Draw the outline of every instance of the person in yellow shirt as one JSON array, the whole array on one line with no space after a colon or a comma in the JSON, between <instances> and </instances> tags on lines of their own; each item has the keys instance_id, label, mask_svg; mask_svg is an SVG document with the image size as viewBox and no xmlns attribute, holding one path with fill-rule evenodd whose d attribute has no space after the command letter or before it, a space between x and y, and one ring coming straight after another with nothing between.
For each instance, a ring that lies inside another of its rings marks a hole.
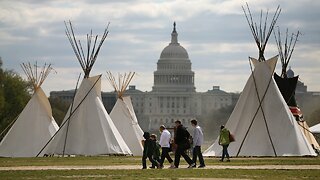
<instances>
[{"instance_id":1,"label":"person in yellow shirt","mask_svg":"<svg viewBox=\"0 0 320 180\"><path fill-rule=\"evenodd\" d=\"M229 137L230 133L228 129L223 125L222 124L220 128L219 145L221 145L223 148L222 152L222 156L220 160L222 163L225 157L227 158L227 162L230 162L228 150L228 147L230 143L230 139Z\"/></svg>"}]
</instances>

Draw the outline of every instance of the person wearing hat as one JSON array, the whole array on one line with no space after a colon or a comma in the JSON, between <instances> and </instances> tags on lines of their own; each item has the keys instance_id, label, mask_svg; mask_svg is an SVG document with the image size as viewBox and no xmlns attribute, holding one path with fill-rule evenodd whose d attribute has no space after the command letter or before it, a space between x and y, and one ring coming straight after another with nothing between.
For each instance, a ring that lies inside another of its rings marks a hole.
<instances>
[{"instance_id":1,"label":"person wearing hat","mask_svg":"<svg viewBox=\"0 0 320 180\"><path fill-rule=\"evenodd\" d=\"M171 136L170 132L168 131L164 125L161 125L159 129L161 134L159 143L160 145L162 150L160 162L160 167L163 168L163 164L166 157L167 159L171 165L170 168L174 168L173 160L172 159L169 154L169 153L171 150L170 146Z\"/></svg>"},{"instance_id":2,"label":"person wearing hat","mask_svg":"<svg viewBox=\"0 0 320 180\"><path fill-rule=\"evenodd\" d=\"M144 132L143 136L145 139L143 145L144 147L142 159L142 164L143 168L141 169L146 169L147 167L146 163L146 159L148 158L150 162L158 168L160 167L160 163L153 159L153 154L156 148L156 143L150 139L150 133L148 132Z\"/></svg>"}]
</instances>

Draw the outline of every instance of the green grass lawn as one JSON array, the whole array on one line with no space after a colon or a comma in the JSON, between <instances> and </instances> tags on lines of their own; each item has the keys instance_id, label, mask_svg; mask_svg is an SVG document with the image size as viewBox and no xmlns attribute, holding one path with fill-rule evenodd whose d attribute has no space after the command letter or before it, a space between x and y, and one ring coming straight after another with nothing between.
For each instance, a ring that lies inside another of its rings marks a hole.
<instances>
[{"instance_id":1,"label":"green grass lawn","mask_svg":"<svg viewBox=\"0 0 320 180\"><path fill-rule=\"evenodd\" d=\"M177 179L182 178L186 179L215 178L250 179L309 179L319 179L320 170L246 170L228 169L224 170L200 169L178 169L174 170L168 169L158 169L152 170L153 169L149 170L59 170L37 171L9 171L1 172L0 179Z\"/></svg>"},{"instance_id":2,"label":"green grass lawn","mask_svg":"<svg viewBox=\"0 0 320 180\"><path fill-rule=\"evenodd\" d=\"M182 168L180 169L152 169L142 170L138 169L132 170L41 170L27 171L23 170L15 171L0 171L0 179L171 179L188 178L192 179L197 178L220 178L253 179L320 179L320 170L311 170L307 169L301 170L270 170L224 169L190 169ZM125 165L136 165L141 167L141 157L113 156L103 156L101 157L63 157L19 158L0 158L0 167L31 166L102 166ZM265 165L320 165L320 157L280 157L278 158L232 158L230 163L222 163L218 161L218 158L205 158L206 166L214 165L225 166L223 165L242 166ZM181 162L183 167L187 166L182 158Z\"/></svg>"},{"instance_id":3,"label":"green grass lawn","mask_svg":"<svg viewBox=\"0 0 320 180\"><path fill-rule=\"evenodd\" d=\"M94 166L99 165L103 166L114 165L141 165L141 157L123 156L93 156L91 157L79 156L77 157L49 157L27 158L0 158L0 167L21 166L66 166L79 165ZM272 158L268 157L256 158L232 158L231 162L225 163L218 162L219 158L211 157L205 158L206 165L233 165L237 166L246 165L320 165L320 157L282 157ZM182 157L181 162L183 164L185 163Z\"/></svg>"}]
</instances>

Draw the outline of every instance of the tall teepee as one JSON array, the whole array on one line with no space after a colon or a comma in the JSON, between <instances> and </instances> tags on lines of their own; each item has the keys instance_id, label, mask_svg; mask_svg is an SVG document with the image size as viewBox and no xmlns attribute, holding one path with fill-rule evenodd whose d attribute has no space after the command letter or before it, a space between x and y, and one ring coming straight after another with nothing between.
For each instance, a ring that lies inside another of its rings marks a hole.
<instances>
[{"instance_id":1,"label":"tall teepee","mask_svg":"<svg viewBox=\"0 0 320 180\"><path fill-rule=\"evenodd\" d=\"M273 78L273 74L276 64L278 56L265 61L264 53L267 43L281 10L278 7L267 31L267 20L268 12L265 18L265 21L262 26L263 15L261 11L259 30L253 19L248 6L249 16L243 7L243 9L249 25L259 50L259 59L250 58L250 68L252 63L255 67L250 76L231 115L225 126L236 136L236 141L230 144L228 153L232 156L292 156L315 155L315 153L304 135L300 130L296 122L284 100ZM222 149L218 143L219 138L203 153L206 156L220 156Z\"/></svg>"},{"instance_id":2,"label":"tall teepee","mask_svg":"<svg viewBox=\"0 0 320 180\"><path fill-rule=\"evenodd\" d=\"M116 103L111 111L110 116L114 123L117 128L127 144L134 156L141 156L143 149L141 141L143 140L143 132L140 126L139 126L137 118L134 111L130 96L124 96L125 91L135 74L131 72L123 75L119 74L118 81L114 77L111 72L107 72L107 77L111 85L115 90L118 96Z\"/></svg>"},{"instance_id":3,"label":"tall teepee","mask_svg":"<svg viewBox=\"0 0 320 180\"><path fill-rule=\"evenodd\" d=\"M33 87L34 93L31 98L6 135L3 139L0 144L0 156L5 157L35 157L41 149L59 128L52 116L52 112L50 104L41 86L52 69L51 65L44 65L41 69L36 65L38 64L32 65L29 63L21 65L29 81L32 83Z\"/></svg>"},{"instance_id":4,"label":"tall teepee","mask_svg":"<svg viewBox=\"0 0 320 180\"><path fill-rule=\"evenodd\" d=\"M288 28L286 31L286 35L284 41L282 43L280 28L278 30L278 34L274 33L280 57L282 68L281 73L281 77L274 72L274 78L282 95L294 116L299 124L302 131L308 139L309 143L313 145L314 148L319 149L319 145L313 135L310 131L308 125L304 119L301 111L299 108L295 98L295 92L297 83L299 76L292 76L287 74L287 68L290 61L299 35L299 30L296 34L292 33L290 38L288 32Z\"/></svg>"},{"instance_id":5,"label":"tall teepee","mask_svg":"<svg viewBox=\"0 0 320 180\"><path fill-rule=\"evenodd\" d=\"M232 156L292 156L315 155L315 153L297 124L281 94L273 78L273 72L278 57L277 56L269 60L260 62L252 58L251 60L255 67L253 72L249 78L231 115L226 124L226 127L236 136L236 141L231 143L229 147L229 154ZM220 156L222 148L218 144L218 138L203 154L206 156Z\"/></svg>"},{"instance_id":6,"label":"tall teepee","mask_svg":"<svg viewBox=\"0 0 320 180\"><path fill-rule=\"evenodd\" d=\"M47 153L52 154L92 155L111 154L131 154L131 152L103 106L101 95L101 75L90 77L88 76L95 62L101 47L108 34L107 27L105 30L98 44L98 34L94 38L91 32L87 37L87 47L83 48L80 41L77 42L71 22L68 23L66 23L66 32L67 36L85 75L79 88L76 92L74 99L63 121L59 131L49 145ZM83 52L85 48L86 53Z\"/></svg>"}]
</instances>

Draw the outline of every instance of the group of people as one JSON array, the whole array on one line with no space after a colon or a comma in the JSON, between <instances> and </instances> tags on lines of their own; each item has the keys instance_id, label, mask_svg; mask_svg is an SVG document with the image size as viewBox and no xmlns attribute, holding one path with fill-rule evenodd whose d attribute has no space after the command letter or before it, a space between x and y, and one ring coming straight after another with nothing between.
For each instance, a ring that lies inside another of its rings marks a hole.
<instances>
[{"instance_id":1,"label":"group of people","mask_svg":"<svg viewBox=\"0 0 320 180\"><path fill-rule=\"evenodd\" d=\"M199 164L198 168L205 168L205 163L202 155L201 148L204 140L202 128L198 124L196 119L191 120L191 124L194 129L193 132L193 137L190 134L187 129L182 125L180 120L175 121L174 133L174 137L172 142L171 134L167 128L162 124L159 129L161 134L159 142L157 140L157 136L148 132L144 132L143 136L145 139L143 142L144 149L143 152L142 161L143 169L147 169L146 159L148 158L152 165L150 168L164 168L163 163L166 158L170 164L170 168L178 168L180 163L181 155L189 165L188 168L196 168L197 158L199 158ZM224 158L227 158L227 162L230 162L228 151L228 147L230 143L234 140L229 130L223 125L220 128L219 145L223 146L222 147L222 155L220 161L224 161ZM186 153L186 150L190 149L192 144L192 160ZM175 152L175 156L174 161L169 154L173 149ZM192 142L190 142L192 137Z\"/></svg>"},{"instance_id":2,"label":"group of people","mask_svg":"<svg viewBox=\"0 0 320 180\"><path fill-rule=\"evenodd\" d=\"M191 136L187 129L182 125L180 120L175 121L174 134L173 140L172 140L170 131L162 124L159 129L161 134L159 142L157 140L157 136L148 132L144 132L143 136L145 139L143 145L144 147L142 161L143 169L147 169L146 160L148 158L152 165L150 168L164 168L163 164L166 158L170 164L170 168L178 168L180 163L181 155L189 165L188 168L196 168L197 158L199 158L199 164L198 168L204 168L205 164L204 159L202 155L201 148L204 140L202 128L198 124L196 119L191 120L191 124L194 129L193 131L193 135ZM228 162L229 160L229 155L227 149L230 142L229 137L230 132L222 125L221 128L219 140L219 144L223 147L223 151L221 160L222 162L226 156ZM192 147L192 160L185 152ZM171 151L175 151L175 157L173 161L169 154ZM192 136L192 143L191 141Z\"/></svg>"}]
</instances>

